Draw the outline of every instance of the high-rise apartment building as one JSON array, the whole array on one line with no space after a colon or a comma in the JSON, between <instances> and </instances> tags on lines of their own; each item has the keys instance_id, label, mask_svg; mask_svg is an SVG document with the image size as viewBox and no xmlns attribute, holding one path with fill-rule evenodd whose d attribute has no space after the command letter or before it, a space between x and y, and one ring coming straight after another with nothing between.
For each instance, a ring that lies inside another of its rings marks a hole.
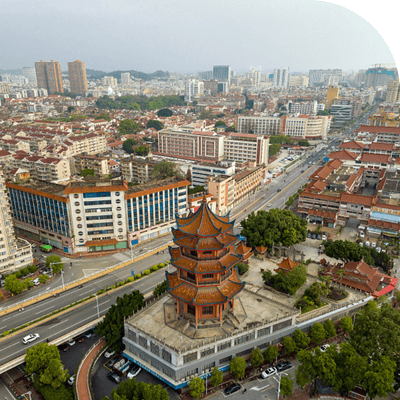
<instances>
[{"instance_id":1,"label":"high-rise apartment building","mask_svg":"<svg viewBox=\"0 0 400 400\"><path fill-rule=\"evenodd\" d=\"M121 73L121 84L124 85L129 85L131 83L131 79L130 74L129 72L124 72L126 73Z\"/></svg>"},{"instance_id":2,"label":"high-rise apartment building","mask_svg":"<svg viewBox=\"0 0 400 400\"><path fill-rule=\"evenodd\" d=\"M86 71L85 63L79 60L72 62L68 62L68 69L71 91L71 92L75 94L84 95L88 89Z\"/></svg>"},{"instance_id":3,"label":"high-rise apartment building","mask_svg":"<svg viewBox=\"0 0 400 400\"><path fill-rule=\"evenodd\" d=\"M27 78L29 83L37 83L37 81L36 72L34 67L23 67L22 70L22 74Z\"/></svg>"},{"instance_id":4,"label":"high-rise apartment building","mask_svg":"<svg viewBox=\"0 0 400 400\"><path fill-rule=\"evenodd\" d=\"M102 85L104 86L108 86L115 87L119 84L118 83L117 79L111 76L106 76L102 78Z\"/></svg>"},{"instance_id":5,"label":"high-rise apartment building","mask_svg":"<svg viewBox=\"0 0 400 400\"><path fill-rule=\"evenodd\" d=\"M260 86L261 78L261 66L257 68L259 69L253 68L251 68L249 72L246 73L246 79L250 79L252 82L252 86Z\"/></svg>"},{"instance_id":6,"label":"high-rise apartment building","mask_svg":"<svg viewBox=\"0 0 400 400\"><path fill-rule=\"evenodd\" d=\"M61 69L60 64L52 59L49 63L42 60L39 62L35 62L35 66L38 86L40 88L46 89L49 95L56 93L63 93L64 90L63 87Z\"/></svg>"},{"instance_id":7,"label":"high-rise apartment building","mask_svg":"<svg viewBox=\"0 0 400 400\"><path fill-rule=\"evenodd\" d=\"M17 269L25 267L31 264L33 260L32 257L32 250L30 244L24 240L15 238L13 223L11 216L9 202L5 191L6 189L2 171L0 171L0 210L1 208L0 217L0 273L8 272L12 272Z\"/></svg>"},{"instance_id":8,"label":"high-rise apartment building","mask_svg":"<svg viewBox=\"0 0 400 400\"><path fill-rule=\"evenodd\" d=\"M273 82L273 86L278 87L286 87L288 86L289 78L289 69L287 68L279 68L274 70Z\"/></svg>"},{"instance_id":9,"label":"high-rise apartment building","mask_svg":"<svg viewBox=\"0 0 400 400\"><path fill-rule=\"evenodd\" d=\"M226 81L230 82L231 70L231 68L232 67L224 65L226 66L213 66L213 79L215 80L222 81Z\"/></svg>"},{"instance_id":10,"label":"high-rise apartment building","mask_svg":"<svg viewBox=\"0 0 400 400\"><path fill-rule=\"evenodd\" d=\"M328 69L326 70L320 69L318 70L310 70L309 73L309 85L312 86L316 84L325 84L326 79L327 79L329 83L329 77L332 76L338 76L342 77L343 74L341 69ZM337 81L340 81L339 77Z\"/></svg>"},{"instance_id":11,"label":"high-rise apartment building","mask_svg":"<svg viewBox=\"0 0 400 400\"><path fill-rule=\"evenodd\" d=\"M393 103L397 101L399 101L399 81L397 80L393 80L388 83L388 85L386 97L386 102L389 103Z\"/></svg>"},{"instance_id":12,"label":"high-rise apartment building","mask_svg":"<svg viewBox=\"0 0 400 400\"><path fill-rule=\"evenodd\" d=\"M339 88L337 87L329 86L326 97L325 107L328 111L330 109L335 99L339 98Z\"/></svg>"},{"instance_id":13,"label":"high-rise apartment building","mask_svg":"<svg viewBox=\"0 0 400 400\"><path fill-rule=\"evenodd\" d=\"M394 80L398 80L399 78L397 68L393 68L389 69L384 67L376 67L372 68L369 68L366 72L364 86L366 89L371 87L376 88L379 86L384 86L388 85L389 81Z\"/></svg>"},{"instance_id":14,"label":"high-rise apartment building","mask_svg":"<svg viewBox=\"0 0 400 400\"><path fill-rule=\"evenodd\" d=\"M289 79L289 86L294 87L307 87L309 84L309 79L307 76L303 75L297 75L293 76L290 76Z\"/></svg>"},{"instance_id":15,"label":"high-rise apartment building","mask_svg":"<svg viewBox=\"0 0 400 400\"><path fill-rule=\"evenodd\" d=\"M204 95L204 84L202 81L194 80L190 80L186 82L185 87L185 93L184 100L187 102L194 102L192 101L197 100L200 98Z\"/></svg>"}]
</instances>

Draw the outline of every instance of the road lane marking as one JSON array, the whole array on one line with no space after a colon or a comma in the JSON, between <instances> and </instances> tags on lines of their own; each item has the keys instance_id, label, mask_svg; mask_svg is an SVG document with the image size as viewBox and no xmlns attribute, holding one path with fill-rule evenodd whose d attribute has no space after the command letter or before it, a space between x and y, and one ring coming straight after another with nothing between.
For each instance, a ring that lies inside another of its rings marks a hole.
<instances>
[{"instance_id":1,"label":"road lane marking","mask_svg":"<svg viewBox=\"0 0 400 400\"><path fill-rule=\"evenodd\" d=\"M2 348L2 351L6 349L14 346L20 343L18 342L15 343L9 346Z\"/></svg>"},{"instance_id":2,"label":"road lane marking","mask_svg":"<svg viewBox=\"0 0 400 400\"><path fill-rule=\"evenodd\" d=\"M98 305L99 307L104 304L111 301L112 300L108 300L102 303L99 303ZM93 308L97 308L97 305L93 307Z\"/></svg>"},{"instance_id":3,"label":"road lane marking","mask_svg":"<svg viewBox=\"0 0 400 400\"><path fill-rule=\"evenodd\" d=\"M254 387L250 388L250 390L261 391L263 389L265 389L270 387L272 386L268 384L268 385L261 387Z\"/></svg>"},{"instance_id":4,"label":"road lane marking","mask_svg":"<svg viewBox=\"0 0 400 400\"><path fill-rule=\"evenodd\" d=\"M68 321L68 319L64 320L48 328L51 329L55 327L58 326L58 325Z\"/></svg>"},{"instance_id":5,"label":"road lane marking","mask_svg":"<svg viewBox=\"0 0 400 400\"><path fill-rule=\"evenodd\" d=\"M40 311L35 314L39 314L44 311L54 308L54 306L51 306L51 307L44 309L43 309Z\"/></svg>"}]
</instances>

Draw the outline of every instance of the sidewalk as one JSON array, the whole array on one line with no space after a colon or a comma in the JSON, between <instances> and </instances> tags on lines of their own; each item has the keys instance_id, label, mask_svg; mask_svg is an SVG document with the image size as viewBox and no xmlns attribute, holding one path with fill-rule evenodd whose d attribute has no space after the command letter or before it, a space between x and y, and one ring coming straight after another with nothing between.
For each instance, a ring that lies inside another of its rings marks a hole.
<instances>
[{"instance_id":1,"label":"sidewalk","mask_svg":"<svg viewBox=\"0 0 400 400\"><path fill-rule=\"evenodd\" d=\"M0 382L0 399L3 400L7 399L8 400L16 400L16 398L12 393L5 385L1 380Z\"/></svg>"},{"instance_id":2,"label":"sidewalk","mask_svg":"<svg viewBox=\"0 0 400 400\"><path fill-rule=\"evenodd\" d=\"M91 348L90 352L86 354L84 359L78 371L76 378L76 391L78 400L92 400L89 389L90 385L90 370L93 363L97 356L106 345L105 339L103 337L98 344Z\"/></svg>"}]
</instances>

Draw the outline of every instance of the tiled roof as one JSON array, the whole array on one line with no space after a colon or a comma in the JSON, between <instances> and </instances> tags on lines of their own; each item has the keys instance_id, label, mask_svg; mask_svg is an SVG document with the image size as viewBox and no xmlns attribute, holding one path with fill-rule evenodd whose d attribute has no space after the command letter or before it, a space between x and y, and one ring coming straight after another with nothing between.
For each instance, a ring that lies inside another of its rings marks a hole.
<instances>
[{"instance_id":1,"label":"tiled roof","mask_svg":"<svg viewBox=\"0 0 400 400\"><path fill-rule=\"evenodd\" d=\"M391 158L389 155L383 154L377 154L363 153L360 159L360 161L364 162L383 163L389 164L391 162Z\"/></svg>"},{"instance_id":2,"label":"tiled roof","mask_svg":"<svg viewBox=\"0 0 400 400\"><path fill-rule=\"evenodd\" d=\"M277 264L280 268L286 271L291 271L295 266L299 265L299 262L292 261L289 257L285 258L282 259L281 263Z\"/></svg>"},{"instance_id":3,"label":"tiled roof","mask_svg":"<svg viewBox=\"0 0 400 400\"><path fill-rule=\"evenodd\" d=\"M400 128L396 127L387 127L375 126L361 125L358 130L354 131L357 132L361 132L380 133L387 133L400 134Z\"/></svg>"},{"instance_id":4,"label":"tiled roof","mask_svg":"<svg viewBox=\"0 0 400 400\"><path fill-rule=\"evenodd\" d=\"M341 193L340 197L340 201L344 203L360 204L363 205L367 206L371 206L376 203L376 198L375 198L371 196L367 196L352 194L345 193Z\"/></svg>"},{"instance_id":5,"label":"tiled roof","mask_svg":"<svg viewBox=\"0 0 400 400\"><path fill-rule=\"evenodd\" d=\"M328 156L330 159L349 160L354 160L358 158L359 156L359 154L345 150L340 150L342 151L338 151L330 153Z\"/></svg>"},{"instance_id":6,"label":"tiled roof","mask_svg":"<svg viewBox=\"0 0 400 400\"><path fill-rule=\"evenodd\" d=\"M364 149L367 145L361 142L358 142L354 140L347 142L343 142L339 147L343 149L356 149L360 150Z\"/></svg>"},{"instance_id":7,"label":"tiled roof","mask_svg":"<svg viewBox=\"0 0 400 400\"><path fill-rule=\"evenodd\" d=\"M390 143L372 142L368 147L368 149L377 150L394 151L395 149L395 148L394 144Z\"/></svg>"}]
</instances>

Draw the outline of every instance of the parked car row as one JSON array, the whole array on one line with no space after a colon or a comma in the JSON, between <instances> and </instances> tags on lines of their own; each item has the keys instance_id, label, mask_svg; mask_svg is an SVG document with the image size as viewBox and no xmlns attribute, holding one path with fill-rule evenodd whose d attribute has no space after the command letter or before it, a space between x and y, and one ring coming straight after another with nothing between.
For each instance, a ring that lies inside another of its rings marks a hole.
<instances>
[{"instance_id":1,"label":"parked car row","mask_svg":"<svg viewBox=\"0 0 400 400\"><path fill-rule=\"evenodd\" d=\"M131 379L137 376L141 371L141 367L140 367L124 357L119 355L117 355L110 359L104 366L110 370L111 370L107 375L108 379L115 383L119 383L122 379L120 377L126 374L127 378ZM105 351L104 355L107 359L111 357L116 353L109 348Z\"/></svg>"},{"instance_id":2,"label":"parked car row","mask_svg":"<svg viewBox=\"0 0 400 400\"><path fill-rule=\"evenodd\" d=\"M307 233L307 238L313 239L326 241L327 240L331 238L330 235L328 235L322 232L318 233L309 231Z\"/></svg>"},{"instance_id":3,"label":"parked car row","mask_svg":"<svg viewBox=\"0 0 400 400\"><path fill-rule=\"evenodd\" d=\"M68 351L70 348L71 347L77 343L75 342L81 343L86 339L92 338L94 335L92 328L79 336L75 338L69 340L65 343L60 346L60 349L64 352Z\"/></svg>"}]
</instances>

